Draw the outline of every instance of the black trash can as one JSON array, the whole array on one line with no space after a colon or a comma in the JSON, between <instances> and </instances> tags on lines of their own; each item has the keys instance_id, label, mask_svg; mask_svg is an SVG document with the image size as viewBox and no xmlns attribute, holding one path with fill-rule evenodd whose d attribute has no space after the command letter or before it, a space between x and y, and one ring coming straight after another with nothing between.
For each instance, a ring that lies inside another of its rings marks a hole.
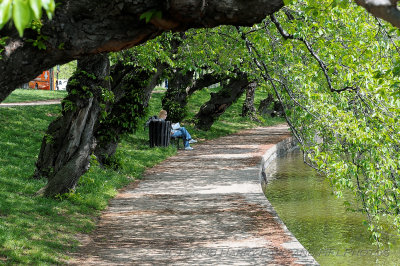
<instances>
[{"instance_id":1,"label":"black trash can","mask_svg":"<svg viewBox=\"0 0 400 266\"><path fill-rule=\"evenodd\" d=\"M150 147L161 146L161 147L165 147L169 146L170 142L171 130L171 123L170 121L166 121L162 119L155 119L150 121L149 126L149 141Z\"/></svg>"}]
</instances>

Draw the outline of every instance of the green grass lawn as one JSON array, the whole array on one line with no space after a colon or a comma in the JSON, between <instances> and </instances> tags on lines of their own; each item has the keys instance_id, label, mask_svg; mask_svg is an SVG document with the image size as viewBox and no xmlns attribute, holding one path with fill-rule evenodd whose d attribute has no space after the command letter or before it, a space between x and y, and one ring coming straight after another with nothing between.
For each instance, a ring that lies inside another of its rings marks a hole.
<instances>
[{"instance_id":1,"label":"green grass lawn","mask_svg":"<svg viewBox=\"0 0 400 266\"><path fill-rule=\"evenodd\" d=\"M3 102L4 103L26 102L31 101L38 101L56 99L62 99L67 95L67 91L53 91L41 90L21 89L15 89L12 94L7 97Z\"/></svg>"},{"instance_id":2,"label":"green grass lawn","mask_svg":"<svg viewBox=\"0 0 400 266\"><path fill-rule=\"evenodd\" d=\"M93 160L91 170L83 176L75 193L68 194L59 199L51 199L35 196L35 192L45 185L45 181L31 179L34 169L34 164L38 154L43 136L48 125L60 111L60 107L51 105L4 108L0 108L0 260L0 264L63 264L68 258L66 254L77 246L75 235L79 233L89 233L95 226L96 218L107 205L110 198L114 197L118 189L139 178L145 169L158 163L177 152L174 147L150 149L148 145L148 132L141 127L133 134L124 137L117 154L122 166L121 170L117 171L100 169ZM243 98L230 108L213 127L209 132L196 131L190 123L190 119L209 95L210 91L204 90L195 94L190 100L189 108L191 112L188 121L182 121L194 137L203 139L216 137L234 132L240 129L259 125L239 116ZM154 93L152 98L148 117L157 113L161 108L161 101L162 93ZM15 92L20 99L31 100L30 96L33 91L19 90ZM283 123L283 119L266 119L266 124ZM263 97L259 95L257 102ZM9 97L14 98L14 94Z\"/></svg>"}]
</instances>

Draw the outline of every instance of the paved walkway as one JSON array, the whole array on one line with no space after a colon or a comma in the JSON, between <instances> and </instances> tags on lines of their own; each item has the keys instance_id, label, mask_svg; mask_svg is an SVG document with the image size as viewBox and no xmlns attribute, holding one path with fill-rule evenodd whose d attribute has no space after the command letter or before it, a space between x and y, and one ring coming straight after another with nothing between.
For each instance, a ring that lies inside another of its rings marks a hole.
<instances>
[{"instance_id":1,"label":"paved walkway","mask_svg":"<svg viewBox=\"0 0 400 266\"><path fill-rule=\"evenodd\" d=\"M60 104L61 102L61 100L57 99L55 100L47 100L39 101L25 102L7 103L0 103L0 107L7 107L24 106L30 106L41 105L45 105Z\"/></svg>"},{"instance_id":2,"label":"paved walkway","mask_svg":"<svg viewBox=\"0 0 400 266\"><path fill-rule=\"evenodd\" d=\"M126 187L117 197L110 202L110 206L102 215L97 228L90 236L81 236L81 246L78 252L72 255L71 264L82 265L94 264L99 265L267 265L280 265L317 264L315 261L285 227L263 194L260 186L259 167L262 155L275 144L288 137L288 131L286 125L241 131L237 134L194 145L195 151L182 151L153 168L147 171L143 180Z\"/></svg>"}]
</instances>

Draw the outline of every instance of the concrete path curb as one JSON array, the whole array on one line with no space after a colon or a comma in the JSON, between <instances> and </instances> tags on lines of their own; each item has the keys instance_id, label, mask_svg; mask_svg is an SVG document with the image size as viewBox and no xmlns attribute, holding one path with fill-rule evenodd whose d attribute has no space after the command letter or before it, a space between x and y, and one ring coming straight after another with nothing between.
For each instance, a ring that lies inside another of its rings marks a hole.
<instances>
[{"instance_id":1,"label":"concrete path curb","mask_svg":"<svg viewBox=\"0 0 400 266\"><path fill-rule=\"evenodd\" d=\"M69 263L79 265L248 265L317 265L317 263L287 229L263 194L259 180L261 158L269 149L274 148L277 143L289 137L287 126L276 126L242 131L236 134L194 145L194 151L182 151L153 168L148 170L143 180L127 187L111 202L109 207L103 214L95 231L89 236L79 238L82 244Z\"/></svg>"}]
</instances>

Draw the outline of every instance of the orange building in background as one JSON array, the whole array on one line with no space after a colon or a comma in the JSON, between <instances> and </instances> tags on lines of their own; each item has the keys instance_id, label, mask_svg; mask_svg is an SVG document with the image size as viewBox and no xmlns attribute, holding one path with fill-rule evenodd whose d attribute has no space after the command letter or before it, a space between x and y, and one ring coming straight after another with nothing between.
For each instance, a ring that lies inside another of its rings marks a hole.
<instances>
[{"instance_id":1,"label":"orange building in background","mask_svg":"<svg viewBox=\"0 0 400 266\"><path fill-rule=\"evenodd\" d=\"M44 71L41 75L40 75L33 80L29 82L29 88L33 89L48 90L55 90L56 86L54 77L54 73L53 69L52 69Z\"/></svg>"}]
</instances>

